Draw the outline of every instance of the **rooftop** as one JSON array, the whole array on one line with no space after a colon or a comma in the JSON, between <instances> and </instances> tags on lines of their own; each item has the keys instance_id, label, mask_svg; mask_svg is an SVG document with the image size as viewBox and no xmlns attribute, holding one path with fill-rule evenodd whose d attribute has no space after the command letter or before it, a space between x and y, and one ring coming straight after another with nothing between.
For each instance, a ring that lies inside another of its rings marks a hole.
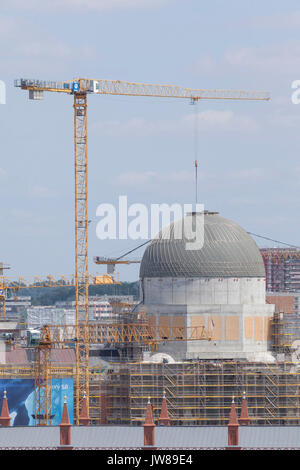
<instances>
[{"instance_id":1,"label":"rooftop","mask_svg":"<svg viewBox=\"0 0 300 470\"><path fill-rule=\"evenodd\" d=\"M228 431L227 426L155 426L155 447L169 449L221 449L227 447ZM74 448L81 449L138 449L144 446L144 436L142 427L124 426L71 426L71 443ZM246 449L295 449L300 450L300 426L239 426L239 447ZM59 427L30 427L0 427L0 448L57 448L59 444Z\"/></svg>"}]
</instances>

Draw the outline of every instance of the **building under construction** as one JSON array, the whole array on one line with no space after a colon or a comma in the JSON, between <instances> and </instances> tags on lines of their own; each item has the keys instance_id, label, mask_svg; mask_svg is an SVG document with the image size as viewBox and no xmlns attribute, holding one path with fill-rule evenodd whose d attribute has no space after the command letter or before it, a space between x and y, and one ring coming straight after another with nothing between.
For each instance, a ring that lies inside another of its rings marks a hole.
<instances>
[{"instance_id":1,"label":"building under construction","mask_svg":"<svg viewBox=\"0 0 300 470\"><path fill-rule=\"evenodd\" d=\"M300 380L300 372L294 370L292 364L285 362L270 365L270 364L229 361L223 361L195 361L173 364L159 363L133 363L110 376L110 382L102 392L102 398L105 402L105 414L100 421L104 424L114 424L118 423L138 425L143 423L148 398L150 396L155 418L158 420L162 395L166 395L171 423L178 425L223 425L227 423L233 395L236 397L237 408L241 406L243 392L247 394L248 407L251 423L276 425L283 424L300 424L300 398L299 394Z\"/></svg>"},{"instance_id":2,"label":"building under construction","mask_svg":"<svg viewBox=\"0 0 300 470\"><path fill-rule=\"evenodd\" d=\"M266 284L264 263L259 250L253 240L241 227L215 213L206 212L202 214L188 214L185 219L170 224L169 239L163 236L164 232L150 243L144 254L140 269L141 301L140 310L147 317L148 321L162 332L166 330L165 341L158 344L156 352L145 354L142 360L115 364L111 372L102 383L101 394L101 423L114 424L119 423L137 425L143 423L145 407L150 396L155 416L158 420L161 398L165 392L172 423L186 425L221 425L226 423L233 395L236 397L237 406L241 406L243 392L247 395L250 418L253 424L300 424L300 371L298 355L299 321L293 310L285 312L266 299ZM189 216L195 226L198 217L204 217L204 244L202 250L188 251L184 248L187 240L174 238L178 228ZM169 341L167 330L201 325L212 332L212 341Z\"/></svg>"},{"instance_id":3,"label":"building under construction","mask_svg":"<svg viewBox=\"0 0 300 470\"><path fill-rule=\"evenodd\" d=\"M226 425L233 395L238 409L246 393L251 424L300 425L300 325L294 309L284 310L285 303L266 295L266 277L263 259L258 248L250 236L238 225L211 212L187 214L181 221L173 222L168 230L164 231L149 244L142 259L140 270L140 301L132 313L124 312L113 322L89 326L89 409L91 425L120 424L139 425L143 423L149 396L153 407L154 418L158 419L162 396L166 396L171 423L175 425ZM54 349L46 355L44 374L50 370L46 363L51 364L51 379L76 378L75 354L70 342L75 338L72 326L67 330L58 325L52 335ZM34 379L37 375L37 361L28 354L24 357L24 348L9 352L0 368L0 378L5 380L25 378ZM175 237L185 220L198 231L204 226L204 244L200 250L186 250L187 239ZM74 398L76 394L76 383L74 379ZM57 341L59 334L65 337Z\"/></svg>"},{"instance_id":4,"label":"building under construction","mask_svg":"<svg viewBox=\"0 0 300 470\"><path fill-rule=\"evenodd\" d=\"M264 362L223 359L171 361L169 355L163 353L144 357L144 361L140 361L115 364L101 384L101 412L100 423L105 424L127 424L138 425L143 423L145 407L150 396L153 409L154 417L158 419L161 401L161 397L165 394L167 400L170 419L174 425L226 425L233 395L238 408L242 406L242 397L246 393L251 424L260 425L300 425L300 357L299 350L300 326L299 317L294 314L285 314L276 310L270 325L270 351L275 360Z\"/></svg>"},{"instance_id":5,"label":"building under construction","mask_svg":"<svg viewBox=\"0 0 300 470\"><path fill-rule=\"evenodd\" d=\"M264 248L260 250L263 258L266 272L266 290L272 292L300 292L300 250L296 248Z\"/></svg>"}]
</instances>

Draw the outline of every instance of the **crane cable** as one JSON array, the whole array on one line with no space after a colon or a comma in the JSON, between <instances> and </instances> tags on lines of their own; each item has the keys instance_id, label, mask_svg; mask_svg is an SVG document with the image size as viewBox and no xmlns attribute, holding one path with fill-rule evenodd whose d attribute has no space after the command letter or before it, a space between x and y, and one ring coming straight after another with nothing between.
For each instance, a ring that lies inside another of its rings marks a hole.
<instances>
[{"instance_id":1,"label":"crane cable","mask_svg":"<svg viewBox=\"0 0 300 470\"><path fill-rule=\"evenodd\" d=\"M280 244L285 245L292 248L299 249L300 249L300 247L298 246L287 243L270 238L256 234L251 232L246 232L250 235L260 238L270 241Z\"/></svg>"},{"instance_id":2,"label":"crane cable","mask_svg":"<svg viewBox=\"0 0 300 470\"><path fill-rule=\"evenodd\" d=\"M117 262L119 260L131 253L142 247L147 244L151 242L151 240L147 240L147 241L135 248L129 251L117 258L116 259Z\"/></svg>"},{"instance_id":3,"label":"crane cable","mask_svg":"<svg viewBox=\"0 0 300 470\"><path fill-rule=\"evenodd\" d=\"M198 106L197 108L198 101L193 99L191 101L191 105L195 106L194 119L194 156L195 176L195 203L197 206L198 198L198 132L199 128L198 117L199 119L198 112Z\"/></svg>"},{"instance_id":4,"label":"crane cable","mask_svg":"<svg viewBox=\"0 0 300 470\"><path fill-rule=\"evenodd\" d=\"M250 235L253 236L270 241L280 244L285 245L292 248L299 249L300 249L300 246L293 245L288 243L277 240L264 236L256 234L251 232L246 232ZM120 256L121 257L116 258L116 260L119 260L131 253L146 245L152 241L153 240L147 240L147 241L142 244L141 244L129 251Z\"/></svg>"}]
</instances>

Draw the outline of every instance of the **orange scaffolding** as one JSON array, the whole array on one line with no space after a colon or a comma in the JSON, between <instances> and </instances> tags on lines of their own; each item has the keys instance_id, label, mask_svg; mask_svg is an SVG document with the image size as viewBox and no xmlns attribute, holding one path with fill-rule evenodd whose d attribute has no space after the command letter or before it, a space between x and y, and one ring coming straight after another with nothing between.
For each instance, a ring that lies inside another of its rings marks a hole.
<instances>
[{"instance_id":1,"label":"orange scaffolding","mask_svg":"<svg viewBox=\"0 0 300 470\"><path fill-rule=\"evenodd\" d=\"M163 392L166 396L171 423L175 425L222 425L227 424L229 411L231 406L232 396L236 397L237 409L241 407L242 394L246 391L250 419L252 424L270 424L275 425L289 424L300 425L300 403L299 399L300 381L300 370L294 371L293 364L286 362L273 364L223 361L197 361L177 363L130 363L111 374L105 388L106 402L106 422L112 424L123 424L142 425L148 400L150 396L153 409L154 417L158 421Z\"/></svg>"}]
</instances>

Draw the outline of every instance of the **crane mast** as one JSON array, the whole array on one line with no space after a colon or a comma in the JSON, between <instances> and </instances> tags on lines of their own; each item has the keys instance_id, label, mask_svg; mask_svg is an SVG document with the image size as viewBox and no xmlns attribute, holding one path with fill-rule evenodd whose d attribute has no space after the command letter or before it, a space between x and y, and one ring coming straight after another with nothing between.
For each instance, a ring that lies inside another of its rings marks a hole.
<instances>
[{"instance_id":1,"label":"crane mast","mask_svg":"<svg viewBox=\"0 0 300 470\"><path fill-rule=\"evenodd\" d=\"M88 324L89 305L88 298L88 289L89 285L88 280L88 183L87 160L87 97L86 93L78 93L74 95L74 154L75 176L75 274L76 336L77 340L76 345L76 382L75 387L77 392L75 403L75 418L79 420L80 404L85 392L89 397L89 382L88 371L89 349L88 334L87 330ZM79 324L84 324L83 334L80 334Z\"/></svg>"},{"instance_id":2,"label":"crane mast","mask_svg":"<svg viewBox=\"0 0 300 470\"><path fill-rule=\"evenodd\" d=\"M88 374L89 352L88 329L88 191L87 168L87 94L110 95L141 96L168 98L176 98L189 99L193 102L204 99L213 100L227 100L266 101L270 99L269 92L237 90L194 89L171 85L150 84L111 80L78 78L73 80L55 82L27 79L15 80L15 86L28 91L30 100L42 100L44 92L56 92L74 95L74 142L75 164L75 275L76 297L76 375L75 410L76 425L79 425L79 417L80 403L85 393L89 399L89 379Z\"/></svg>"}]
</instances>

